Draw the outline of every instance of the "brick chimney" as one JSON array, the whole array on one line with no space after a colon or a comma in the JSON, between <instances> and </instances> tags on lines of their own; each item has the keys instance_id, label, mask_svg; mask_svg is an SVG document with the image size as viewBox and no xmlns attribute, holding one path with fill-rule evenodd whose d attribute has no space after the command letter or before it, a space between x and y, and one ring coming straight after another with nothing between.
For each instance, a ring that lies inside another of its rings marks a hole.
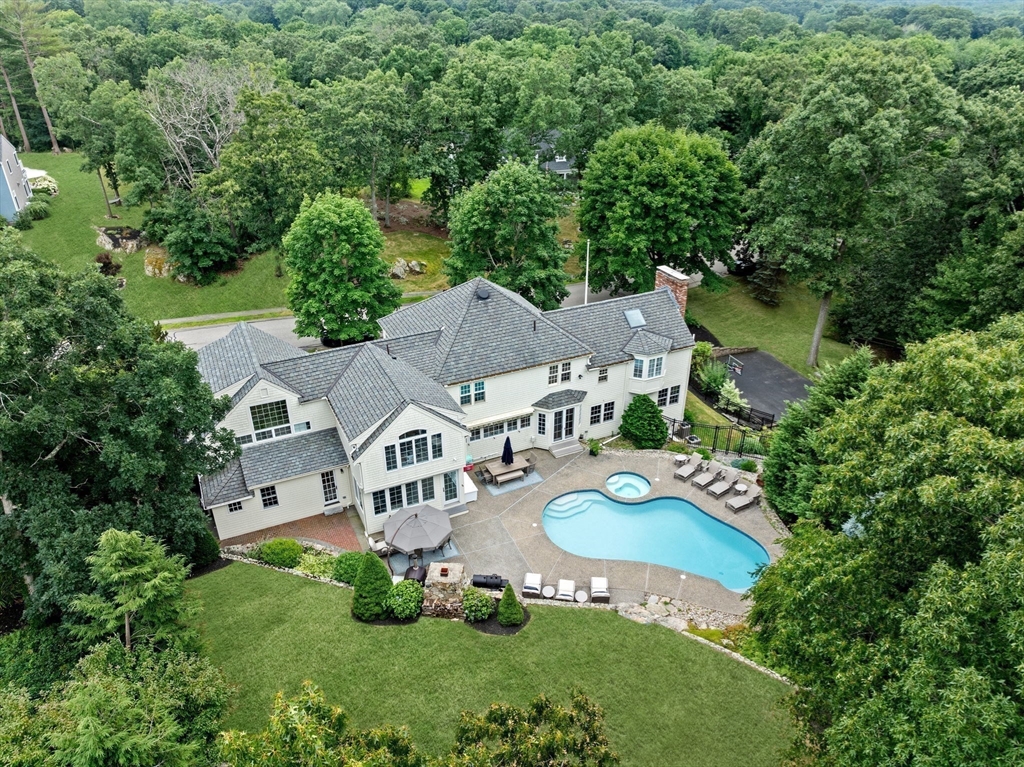
<instances>
[{"instance_id":1,"label":"brick chimney","mask_svg":"<svg viewBox=\"0 0 1024 767\"><path fill-rule=\"evenodd\" d=\"M657 267L655 278L655 289L668 287L679 306L681 315L685 316L688 292L689 277L670 267L662 265Z\"/></svg>"}]
</instances>

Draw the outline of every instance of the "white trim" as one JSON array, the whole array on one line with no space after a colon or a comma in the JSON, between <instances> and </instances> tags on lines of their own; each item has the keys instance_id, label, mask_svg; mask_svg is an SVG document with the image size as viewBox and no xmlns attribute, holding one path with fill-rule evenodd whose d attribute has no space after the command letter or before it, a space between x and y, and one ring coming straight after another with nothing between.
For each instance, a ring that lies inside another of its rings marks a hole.
<instances>
[{"instance_id":1,"label":"white trim","mask_svg":"<svg viewBox=\"0 0 1024 767\"><path fill-rule=\"evenodd\" d=\"M536 411L532 406L531 407L509 412L504 414L498 414L479 420L462 424L468 430L501 421L507 421L513 418L519 418L531 415Z\"/></svg>"}]
</instances>

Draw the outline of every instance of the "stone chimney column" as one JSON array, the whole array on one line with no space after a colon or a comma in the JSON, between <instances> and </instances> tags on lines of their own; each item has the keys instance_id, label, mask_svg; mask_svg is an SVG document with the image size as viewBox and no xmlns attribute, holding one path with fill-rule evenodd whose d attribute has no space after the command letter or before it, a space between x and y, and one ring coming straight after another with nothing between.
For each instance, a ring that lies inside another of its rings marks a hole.
<instances>
[{"instance_id":1,"label":"stone chimney column","mask_svg":"<svg viewBox=\"0 0 1024 767\"><path fill-rule=\"evenodd\" d=\"M655 278L655 288L669 287L679 307L681 315L685 316L688 293L689 277L670 267L662 265L657 267Z\"/></svg>"}]
</instances>

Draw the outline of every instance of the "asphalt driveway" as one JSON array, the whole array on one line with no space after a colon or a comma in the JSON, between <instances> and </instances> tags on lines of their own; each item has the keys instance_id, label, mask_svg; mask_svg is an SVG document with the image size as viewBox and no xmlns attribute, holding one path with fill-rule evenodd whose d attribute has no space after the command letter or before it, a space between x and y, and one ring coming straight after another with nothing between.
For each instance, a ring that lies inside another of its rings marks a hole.
<instances>
[{"instance_id":1,"label":"asphalt driveway","mask_svg":"<svg viewBox=\"0 0 1024 767\"><path fill-rule=\"evenodd\" d=\"M779 361L769 353L762 351L756 351L735 355L743 364L742 375L733 372L732 377L752 408L775 414L777 419L784 415L787 402L801 401L807 398L806 386L812 385L811 381Z\"/></svg>"}]
</instances>

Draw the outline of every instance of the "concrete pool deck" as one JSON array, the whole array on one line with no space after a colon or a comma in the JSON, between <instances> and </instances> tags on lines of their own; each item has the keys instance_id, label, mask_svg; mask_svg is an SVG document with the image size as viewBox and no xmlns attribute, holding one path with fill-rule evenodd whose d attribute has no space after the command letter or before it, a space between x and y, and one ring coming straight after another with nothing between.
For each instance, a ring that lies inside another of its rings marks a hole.
<instances>
[{"instance_id":1,"label":"concrete pool deck","mask_svg":"<svg viewBox=\"0 0 1024 767\"><path fill-rule=\"evenodd\" d=\"M571 457L555 458L545 451L534 450L538 471L544 479L541 483L493 497L483 487L479 488L478 501L468 504L468 513L452 519L453 537L461 554L448 560L465 564L468 572L476 574L496 573L509 580L519 592L526 572L540 572L545 585L555 585L559 579L574 579L578 589L589 590L591 576L608 577L612 603L641 603L651 593L684 601L723 612L740 615L748 611L748 603L715 580L692 574L663 566L629 561L593 559L577 556L557 547L546 535L541 519L544 507L551 499L564 493L588 489L604 490L608 475L624 470L639 473L651 481L651 492L638 501L667 496L689 500L714 517L750 535L766 549L773 562L783 553L778 541L781 537L760 508L754 505L736 514L726 508L725 502L732 493L718 500L689 483L673 478L675 454L664 451L606 451L596 458L585 452Z\"/></svg>"}]
</instances>

